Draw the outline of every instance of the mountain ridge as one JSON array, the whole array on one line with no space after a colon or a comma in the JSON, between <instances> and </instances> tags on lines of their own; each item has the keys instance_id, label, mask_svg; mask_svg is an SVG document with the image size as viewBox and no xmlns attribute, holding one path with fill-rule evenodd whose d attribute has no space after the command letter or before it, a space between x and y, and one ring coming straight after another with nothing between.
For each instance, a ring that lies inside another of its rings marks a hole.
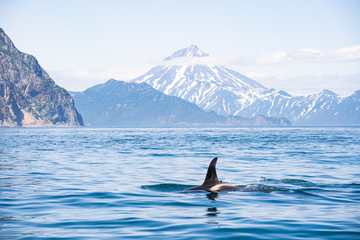
<instances>
[{"instance_id":1,"label":"mountain ridge","mask_svg":"<svg viewBox=\"0 0 360 240\"><path fill-rule=\"evenodd\" d=\"M179 97L185 100L196 104L207 111L213 111L223 116L234 116L250 118L256 115L263 115L267 117L288 118L294 125L342 125L340 119L348 119L344 123L351 125L360 125L360 103L355 99L348 95L349 102L345 105L354 110L354 115L359 117L352 117L349 115L336 116L335 114L350 114L349 111L341 111L333 112L342 101L347 98L325 89L318 93L306 96L293 96L281 90L270 89L265 87L260 83L224 66L209 64L204 61L193 61L199 57L193 57L190 53L187 58L181 57L183 61L173 61L177 58L169 58L177 53L189 51L190 47L179 50L166 59L170 61L164 61L154 67L144 74L130 81L140 83L146 83L158 90L166 94ZM203 58L209 57L207 53ZM196 51L204 52L200 49Z\"/></svg>"},{"instance_id":2,"label":"mountain ridge","mask_svg":"<svg viewBox=\"0 0 360 240\"><path fill-rule=\"evenodd\" d=\"M207 112L195 104L186 101L180 98L167 95L154 89L146 83L130 83L112 79L102 84L98 84L79 93L73 93L75 104L84 117L85 123L95 127L187 127L210 126L287 126L291 123L286 119L268 118L264 116L257 116L252 118L228 117L220 116L213 112Z\"/></svg>"}]
</instances>

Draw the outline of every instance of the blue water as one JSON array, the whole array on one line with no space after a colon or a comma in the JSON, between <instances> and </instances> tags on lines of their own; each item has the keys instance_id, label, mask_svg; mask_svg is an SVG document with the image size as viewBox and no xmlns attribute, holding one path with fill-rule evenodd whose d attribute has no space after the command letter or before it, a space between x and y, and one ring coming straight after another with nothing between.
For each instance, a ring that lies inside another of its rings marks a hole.
<instances>
[{"instance_id":1,"label":"blue water","mask_svg":"<svg viewBox=\"0 0 360 240\"><path fill-rule=\"evenodd\" d=\"M294 128L265 128L159 129L125 129L59 128L0 128L0 239L137 239L267 239L360 239L360 128ZM199 185L203 182L209 162L214 157L218 157L217 172L219 179L229 184L242 187L241 191L225 192L216 194L205 192L186 192L185 189Z\"/></svg>"}]
</instances>

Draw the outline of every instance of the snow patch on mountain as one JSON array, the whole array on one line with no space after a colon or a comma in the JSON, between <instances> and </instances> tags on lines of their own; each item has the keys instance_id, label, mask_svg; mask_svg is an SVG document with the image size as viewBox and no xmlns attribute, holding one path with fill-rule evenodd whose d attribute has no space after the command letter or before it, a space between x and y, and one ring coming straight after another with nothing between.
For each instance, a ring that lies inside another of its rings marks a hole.
<instances>
[{"instance_id":1,"label":"snow patch on mountain","mask_svg":"<svg viewBox=\"0 0 360 240\"><path fill-rule=\"evenodd\" d=\"M210 55L204 52L195 45L193 44L188 47L175 52L170 56L164 59L164 61L168 61L177 58L186 58L201 57L205 57Z\"/></svg>"}]
</instances>

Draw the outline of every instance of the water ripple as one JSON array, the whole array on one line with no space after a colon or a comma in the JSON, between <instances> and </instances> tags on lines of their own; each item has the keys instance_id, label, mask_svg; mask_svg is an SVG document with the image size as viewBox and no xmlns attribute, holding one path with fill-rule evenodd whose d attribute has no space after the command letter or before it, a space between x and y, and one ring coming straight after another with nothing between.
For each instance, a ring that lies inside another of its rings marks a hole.
<instances>
[{"instance_id":1,"label":"water ripple","mask_svg":"<svg viewBox=\"0 0 360 240\"><path fill-rule=\"evenodd\" d=\"M111 128L107 129L75 128L14 128L0 129L0 239L198 239L359 239L360 217L360 174L360 128L266 128L138 129ZM215 156L219 157L217 168L219 180L241 187L240 191L210 193L203 191L189 192L185 190L203 183L209 161Z\"/></svg>"}]
</instances>

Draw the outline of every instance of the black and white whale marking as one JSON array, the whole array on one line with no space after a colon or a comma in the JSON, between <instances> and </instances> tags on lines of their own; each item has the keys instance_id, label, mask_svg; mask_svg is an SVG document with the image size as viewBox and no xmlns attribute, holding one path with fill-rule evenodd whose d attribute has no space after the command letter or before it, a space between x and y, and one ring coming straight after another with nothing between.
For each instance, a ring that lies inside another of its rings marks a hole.
<instances>
[{"instance_id":1,"label":"black and white whale marking","mask_svg":"<svg viewBox=\"0 0 360 240\"><path fill-rule=\"evenodd\" d=\"M216 171L216 163L218 159L216 156L210 163L208 168L206 177L203 184L197 187L188 189L189 191L196 190L203 190L215 193L217 193L221 191L231 191L238 190L241 188L233 186L224 184L220 181L218 179Z\"/></svg>"}]
</instances>

